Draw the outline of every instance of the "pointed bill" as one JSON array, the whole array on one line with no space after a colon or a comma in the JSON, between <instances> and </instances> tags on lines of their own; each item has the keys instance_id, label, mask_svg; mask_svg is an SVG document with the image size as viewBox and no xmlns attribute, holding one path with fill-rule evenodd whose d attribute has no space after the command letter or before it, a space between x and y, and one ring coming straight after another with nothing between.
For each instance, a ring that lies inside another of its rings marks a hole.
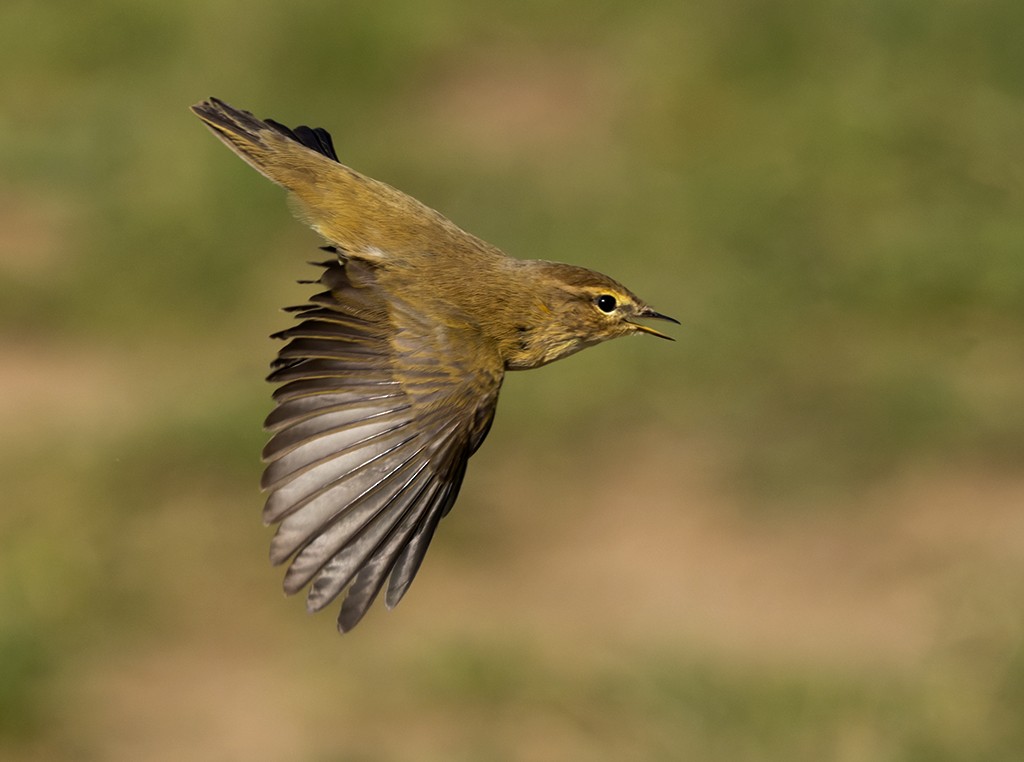
<instances>
[{"instance_id":1,"label":"pointed bill","mask_svg":"<svg viewBox=\"0 0 1024 762\"><path fill-rule=\"evenodd\" d=\"M658 319L667 321L679 325L679 321L666 315L659 313L649 307L645 307L641 312L637 313L637 317L651 319ZM652 335L661 338L674 341L674 338L646 325L629 321L633 325L636 331Z\"/></svg>"}]
</instances>

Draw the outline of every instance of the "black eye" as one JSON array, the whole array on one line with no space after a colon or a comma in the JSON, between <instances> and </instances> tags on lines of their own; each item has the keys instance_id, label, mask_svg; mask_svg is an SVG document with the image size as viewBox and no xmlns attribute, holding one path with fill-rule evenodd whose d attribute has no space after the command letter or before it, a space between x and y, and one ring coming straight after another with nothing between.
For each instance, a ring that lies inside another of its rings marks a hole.
<instances>
[{"instance_id":1,"label":"black eye","mask_svg":"<svg viewBox=\"0 0 1024 762\"><path fill-rule=\"evenodd\" d=\"M597 306L602 312L609 313L613 312L617 306L617 301L613 295L605 294L598 297L596 301Z\"/></svg>"}]
</instances>

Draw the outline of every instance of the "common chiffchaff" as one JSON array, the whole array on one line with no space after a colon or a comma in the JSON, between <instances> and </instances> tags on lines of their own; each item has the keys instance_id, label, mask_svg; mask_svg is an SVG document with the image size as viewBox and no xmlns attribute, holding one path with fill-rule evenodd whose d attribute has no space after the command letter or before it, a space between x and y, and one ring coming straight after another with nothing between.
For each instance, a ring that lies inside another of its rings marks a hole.
<instances>
[{"instance_id":1,"label":"common chiffchaff","mask_svg":"<svg viewBox=\"0 0 1024 762\"><path fill-rule=\"evenodd\" d=\"M326 130L301 126L293 130L210 98L191 109L233 152L290 193L300 216L330 243L319 281L326 289L295 309L298 324L275 335L285 341L268 379L276 385L276 407L265 423L272 436L265 449L262 486L269 494L263 513L264 523L278 525L269 553L274 564L290 562L283 584L289 595L309 584L307 609L321 610L348 588L337 622L342 633L357 625L389 577L386 606L395 607L414 578L436 528L456 500L469 459L489 432L505 370L535 368L616 336L645 333L669 339L637 318L667 319L611 278L584 268L546 261L513 259L407 195L341 164Z\"/></svg>"}]
</instances>

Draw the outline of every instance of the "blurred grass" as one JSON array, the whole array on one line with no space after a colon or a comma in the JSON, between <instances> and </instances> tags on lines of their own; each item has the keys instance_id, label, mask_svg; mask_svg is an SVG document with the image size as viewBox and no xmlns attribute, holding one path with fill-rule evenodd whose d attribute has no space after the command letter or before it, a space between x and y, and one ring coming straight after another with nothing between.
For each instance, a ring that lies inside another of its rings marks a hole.
<instances>
[{"instance_id":1,"label":"blurred grass","mask_svg":"<svg viewBox=\"0 0 1024 762\"><path fill-rule=\"evenodd\" d=\"M160 605L194 536L153 554L152 517L205 495L218 515L209 532L253 524L243 556L262 543L253 494L268 391L257 381L273 348L264 337L284 323L276 308L296 301L317 240L288 217L280 192L235 161L186 111L208 94L286 122L329 127L345 162L412 193L514 255L576 262L610 273L683 323L673 347L624 341L508 382L489 452L529 449L527 461L540 474L568 450L578 462L649 429L701 443L721 463L719 488L753 508L844 510L882 483L920 467L978 469L1017 478L1024 463L1024 85L1024 5L1006 0L918 2L590 3L288 3L5 0L0 12L0 315L8 437L3 449L7 507L0 526L0 744L28 755L72 752L61 707L67 683L108 648L158 638ZM703 759L1017 759L1024 749L1015 721L1023 704L1020 631L1010 628L988 661L1002 676L979 690L972 725L960 729L928 667L908 676L785 674L690 663L691 653L625 654L620 665L582 676L511 645L460 645L406 672L425 686L417 700L506 729L476 738L460 758L519 758L508 717L557 715L582 695L582 716L550 722L569 731L566 757L608 758L637 749L668 760L682 743ZM964 663L948 653L933 673L951 674ZM222 570L232 563L212 550L206 559ZM216 608L214 591L197 597Z\"/></svg>"}]
</instances>

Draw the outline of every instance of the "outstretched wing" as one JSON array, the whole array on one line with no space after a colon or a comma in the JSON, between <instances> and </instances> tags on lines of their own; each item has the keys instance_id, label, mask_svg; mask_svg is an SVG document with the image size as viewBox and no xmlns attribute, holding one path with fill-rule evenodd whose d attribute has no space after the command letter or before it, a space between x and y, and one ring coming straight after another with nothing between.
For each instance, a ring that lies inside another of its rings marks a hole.
<instances>
[{"instance_id":1,"label":"outstretched wing","mask_svg":"<svg viewBox=\"0 0 1024 762\"><path fill-rule=\"evenodd\" d=\"M351 251L381 250L394 254L411 253L424 241L431 241L435 251L458 252L495 256L500 253L492 246L461 229L442 215L391 186L363 175L339 162L330 136L325 129L302 126L291 129L273 120L261 120L215 98L192 105L192 110L231 150L269 179L290 191L300 217L326 238Z\"/></svg>"},{"instance_id":2,"label":"outstretched wing","mask_svg":"<svg viewBox=\"0 0 1024 762\"><path fill-rule=\"evenodd\" d=\"M306 606L313 612L323 608L349 588L337 622L342 633L356 626L390 576L386 602L389 609L398 603L416 574L439 520L449 511L458 494L469 456L481 445L492 420L504 369L495 349L480 341L471 325L438 323L378 286L378 273L372 264L343 258L326 264L320 282L329 288L298 309L299 324L275 336L286 340L268 380L280 384L274 395L277 404L265 425L274 434L264 450L265 468L262 486L268 492L263 521L279 524L271 546L271 561L279 565L291 560L283 584L289 595L310 584Z\"/></svg>"}]
</instances>

